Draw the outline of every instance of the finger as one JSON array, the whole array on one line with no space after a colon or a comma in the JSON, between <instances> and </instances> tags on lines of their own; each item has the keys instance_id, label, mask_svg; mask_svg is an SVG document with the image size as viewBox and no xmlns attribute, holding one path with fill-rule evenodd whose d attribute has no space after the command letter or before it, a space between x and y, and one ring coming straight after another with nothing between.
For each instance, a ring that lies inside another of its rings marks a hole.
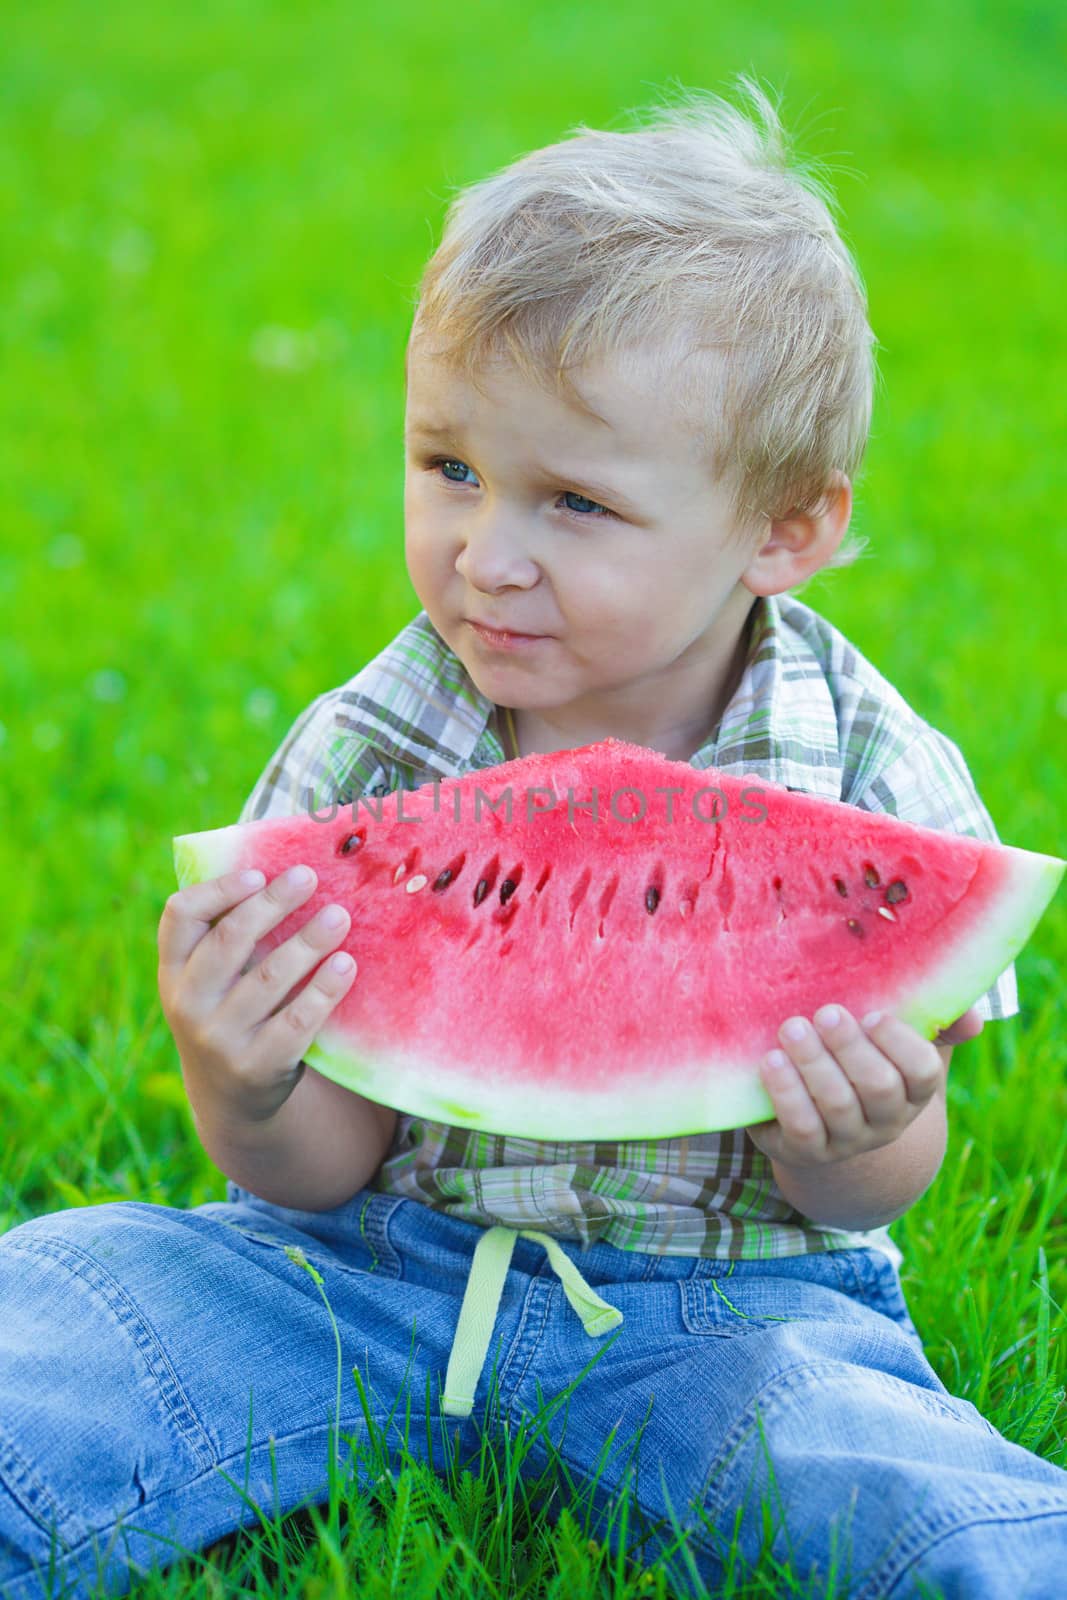
<instances>
[{"instance_id":1,"label":"finger","mask_svg":"<svg viewBox=\"0 0 1067 1600\"><path fill-rule=\"evenodd\" d=\"M867 1125L855 1087L818 1032L805 1017L793 1017L779 1031L779 1037L791 1060L802 1078L824 1124L828 1141L849 1140L862 1133Z\"/></svg>"},{"instance_id":2,"label":"finger","mask_svg":"<svg viewBox=\"0 0 1067 1600\"><path fill-rule=\"evenodd\" d=\"M984 1020L975 1007L971 1007L957 1020L938 1033L935 1042L943 1044L949 1043L953 1044L965 1042L978 1036L984 1029Z\"/></svg>"},{"instance_id":3,"label":"finger","mask_svg":"<svg viewBox=\"0 0 1067 1600\"><path fill-rule=\"evenodd\" d=\"M895 1068L903 1083L906 1097L911 1105L921 1107L931 1098L940 1083L943 1069L941 1059L933 1042L925 1039L910 1025L889 1013L874 1013L863 1019L864 1028L883 1055Z\"/></svg>"},{"instance_id":4,"label":"finger","mask_svg":"<svg viewBox=\"0 0 1067 1600\"><path fill-rule=\"evenodd\" d=\"M264 887L266 879L263 873L250 869L250 873L232 872L175 891L165 903L158 930L159 963L162 968L182 968L193 950L218 918Z\"/></svg>"},{"instance_id":5,"label":"finger","mask_svg":"<svg viewBox=\"0 0 1067 1600\"><path fill-rule=\"evenodd\" d=\"M828 1131L819 1109L812 1097L802 1072L785 1051L771 1050L762 1071L764 1085L773 1103L780 1140L806 1152L815 1160L826 1150L829 1140Z\"/></svg>"},{"instance_id":6,"label":"finger","mask_svg":"<svg viewBox=\"0 0 1067 1600\"><path fill-rule=\"evenodd\" d=\"M280 1060L293 1065L302 1059L311 1043L322 1029L330 1013L349 991L358 973L358 964L345 952L337 952L321 963L313 976L287 1004L257 1030L251 1050L253 1071L259 1055L274 1068ZM348 964L340 970L335 965L339 960Z\"/></svg>"},{"instance_id":7,"label":"finger","mask_svg":"<svg viewBox=\"0 0 1067 1600\"><path fill-rule=\"evenodd\" d=\"M330 903L303 922L291 936L248 967L226 999L227 1016L248 1031L274 1015L289 1001L308 975L348 935L351 920L346 908Z\"/></svg>"},{"instance_id":8,"label":"finger","mask_svg":"<svg viewBox=\"0 0 1067 1600\"><path fill-rule=\"evenodd\" d=\"M860 1116L870 1129L877 1130L900 1123L906 1098L906 1084L894 1061L882 1050L880 1041L859 1024L845 1006L822 1006L812 1019L820 1037L839 1063L855 1093Z\"/></svg>"},{"instance_id":9,"label":"finger","mask_svg":"<svg viewBox=\"0 0 1067 1600\"><path fill-rule=\"evenodd\" d=\"M316 874L308 867L311 876L304 880L298 865L274 877L265 887L223 915L194 948L187 962L185 979L192 993L213 1005L229 990L261 941L298 909L306 906L309 913L318 908L310 904L317 888Z\"/></svg>"}]
</instances>

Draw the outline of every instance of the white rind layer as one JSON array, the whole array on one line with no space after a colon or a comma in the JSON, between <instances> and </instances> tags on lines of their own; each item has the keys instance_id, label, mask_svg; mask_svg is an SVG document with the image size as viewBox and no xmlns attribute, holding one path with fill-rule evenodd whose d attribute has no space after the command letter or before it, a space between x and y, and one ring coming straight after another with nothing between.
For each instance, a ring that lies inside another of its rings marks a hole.
<instances>
[{"instance_id":1,"label":"white rind layer","mask_svg":"<svg viewBox=\"0 0 1067 1600\"><path fill-rule=\"evenodd\" d=\"M303 1055L307 1064L333 1080L377 1102L429 1120L490 1132L518 1134L532 1139L563 1141L669 1138L746 1126L775 1117L773 1104L753 1071L753 1062L726 1064L721 1058L708 1065L704 1083L688 1078L684 1086L663 1073L662 1061L646 1074L638 1073L614 1101L605 1097L603 1090L575 1091L556 1084L550 1089L540 1082L497 1084L490 1079L471 1076L465 1104L463 1080L450 1071L447 1089L439 1092L434 1088L435 1062L396 1054L370 1061L352 1058L351 1049L327 1024Z\"/></svg>"},{"instance_id":2,"label":"white rind layer","mask_svg":"<svg viewBox=\"0 0 1067 1600\"><path fill-rule=\"evenodd\" d=\"M173 849L176 877L181 888L223 875L232 869L239 856L242 843L247 841L246 825L235 824L228 827L189 834L173 838Z\"/></svg>"}]
</instances>

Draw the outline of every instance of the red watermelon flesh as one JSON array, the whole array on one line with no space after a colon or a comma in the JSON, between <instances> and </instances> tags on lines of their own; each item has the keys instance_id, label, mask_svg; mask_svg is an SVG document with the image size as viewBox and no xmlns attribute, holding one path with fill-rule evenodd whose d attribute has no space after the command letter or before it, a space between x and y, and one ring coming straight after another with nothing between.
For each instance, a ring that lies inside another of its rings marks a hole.
<instances>
[{"instance_id":1,"label":"red watermelon flesh","mask_svg":"<svg viewBox=\"0 0 1067 1600\"><path fill-rule=\"evenodd\" d=\"M304 1057L315 1070L383 1104L450 1124L552 1140L663 1138L743 1126L775 1115L757 1073L784 1020L834 1002L860 1017L873 1008L889 1010L929 1037L961 1015L1018 953L1054 893L1066 865L1059 858L912 825L748 777L733 777L610 739L583 748L529 757L443 781L310 814L233 825L174 839L175 866L181 886L255 865L271 878L298 861L316 869L317 890L256 946L257 960L297 931L322 905L340 901L353 917L343 946L357 959L357 976Z\"/></svg>"}]
</instances>

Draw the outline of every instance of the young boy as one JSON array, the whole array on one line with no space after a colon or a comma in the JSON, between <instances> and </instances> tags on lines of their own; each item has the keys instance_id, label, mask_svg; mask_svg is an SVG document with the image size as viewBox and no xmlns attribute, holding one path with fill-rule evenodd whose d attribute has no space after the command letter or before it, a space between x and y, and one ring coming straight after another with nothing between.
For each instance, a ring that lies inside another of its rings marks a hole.
<instances>
[{"instance_id":1,"label":"young boy","mask_svg":"<svg viewBox=\"0 0 1067 1600\"><path fill-rule=\"evenodd\" d=\"M934 1044L892 1015L852 1017L830 995L812 1018L785 1018L763 1073L776 1118L735 1132L642 1143L552 1143L436 1125L353 1095L306 1067L301 1056L353 979L327 959L349 924L320 915L254 968L254 944L312 892L287 875L261 888L220 879L173 894L160 921L160 991L204 1148L229 1177L227 1200L188 1211L125 1203L35 1219L0 1239L0 1576L13 1600L28 1600L53 1527L65 1542L64 1577L91 1571L90 1548L124 1529L106 1570L117 1588L132 1562L167 1561L161 1535L200 1548L243 1520L216 1467L247 1474L248 1494L285 1510L325 1494L324 1450L335 1345L316 1290L288 1252L299 1246L323 1274L348 1357L363 1360L384 1428L403 1390L425 1403L407 1443L430 1459L445 1418L475 1452L480 1427L513 1428L570 1388L565 1428L556 1409L546 1435L602 1512L621 1485L631 1493L631 1552L648 1560L671 1543L673 1514L708 1585L768 1549L800 1577L831 1574L855 1600L925 1593L1052 1597L1067 1550L1067 1473L1005 1440L931 1370L903 1298L889 1226L929 1187L945 1154L945 1078L954 1045L1018 1010L1012 968ZM871 413L872 340L859 278L816 187L786 169L773 108L747 83L766 128L711 100L633 134L591 132L534 153L459 196L425 277L407 357L405 558L422 610L373 662L303 712L250 795L240 820L285 814L616 735L701 767L748 774L931 826L996 837L962 758L833 627L788 593L816 571L852 559L844 540ZM640 1445L635 1474L603 1447L619 1435ZM342 1433L364 1428L354 1387L343 1399ZM548 1450L538 1441L523 1470L542 1471Z\"/></svg>"}]
</instances>

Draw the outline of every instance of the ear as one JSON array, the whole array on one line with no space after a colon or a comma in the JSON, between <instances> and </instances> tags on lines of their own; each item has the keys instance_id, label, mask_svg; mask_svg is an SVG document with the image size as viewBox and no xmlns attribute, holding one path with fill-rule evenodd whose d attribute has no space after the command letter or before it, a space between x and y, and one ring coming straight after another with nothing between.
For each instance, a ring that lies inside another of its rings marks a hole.
<instances>
[{"instance_id":1,"label":"ear","mask_svg":"<svg viewBox=\"0 0 1067 1600\"><path fill-rule=\"evenodd\" d=\"M771 521L766 538L755 552L740 580L752 594L765 596L775 594L800 584L827 562L840 546L848 527L852 509L852 486L845 473L834 470L819 506L809 513L794 511L785 517Z\"/></svg>"}]
</instances>

